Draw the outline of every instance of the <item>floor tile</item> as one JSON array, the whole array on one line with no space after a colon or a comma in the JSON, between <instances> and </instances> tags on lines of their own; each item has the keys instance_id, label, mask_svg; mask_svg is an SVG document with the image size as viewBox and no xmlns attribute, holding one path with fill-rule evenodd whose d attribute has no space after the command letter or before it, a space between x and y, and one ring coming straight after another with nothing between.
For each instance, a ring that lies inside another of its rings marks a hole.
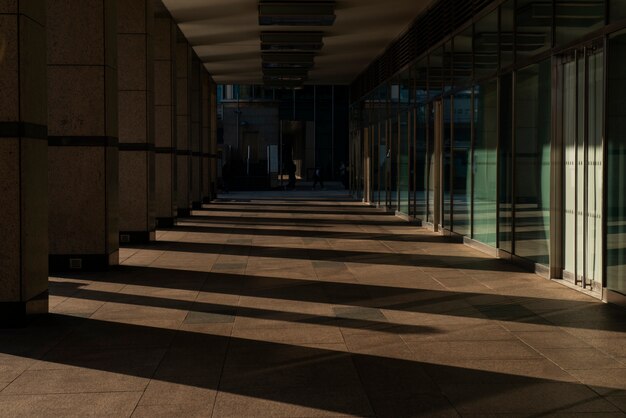
<instances>
[{"instance_id":1,"label":"floor tile","mask_svg":"<svg viewBox=\"0 0 626 418\"><path fill-rule=\"evenodd\" d=\"M339 416L520 417L607 417L626 415L626 339L624 311L477 251L353 200L342 190L322 191L234 192L196 211L173 227L158 232L155 244L121 249L122 266L104 273L77 272L51 277L51 315L37 319L26 328L0 331L0 416L142 416L237 417L244 416L329 417Z\"/></svg>"}]
</instances>

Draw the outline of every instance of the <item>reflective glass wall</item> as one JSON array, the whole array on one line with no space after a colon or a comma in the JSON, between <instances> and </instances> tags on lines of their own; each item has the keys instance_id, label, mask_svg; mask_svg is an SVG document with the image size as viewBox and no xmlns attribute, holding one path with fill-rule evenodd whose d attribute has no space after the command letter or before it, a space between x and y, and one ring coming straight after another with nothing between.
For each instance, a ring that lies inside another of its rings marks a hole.
<instances>
[{"instance_id":1,"label":"reflective glass wall","mask_svg":"<svg viewBox=\"0 0 626 418\"><path fill-rule=\"evenodd\" d=\"M610 36L608 43L608 69L607 92L608 96L606 112L606 125L608 141L607 182L606 192L607 210L606 235L607 281L607 288L626 295L626 30Z\"/></svg>"},{"instance_id":2,"label":"reflective glass wall","mask_svg":"<svg viewBox=\"0 0 626 418\"><path fill-rule=\"evenodd\" d=\"M421 220L431 227L464 236L526 264L549 267L551 278L562 278L597 294L604 288L626 295L626 56L626 0L500 0L437 42L405 68L362 98L352 98L368 111L359 123L370 139L370 157L370 202Z\"/></svg>"}]
</instances>

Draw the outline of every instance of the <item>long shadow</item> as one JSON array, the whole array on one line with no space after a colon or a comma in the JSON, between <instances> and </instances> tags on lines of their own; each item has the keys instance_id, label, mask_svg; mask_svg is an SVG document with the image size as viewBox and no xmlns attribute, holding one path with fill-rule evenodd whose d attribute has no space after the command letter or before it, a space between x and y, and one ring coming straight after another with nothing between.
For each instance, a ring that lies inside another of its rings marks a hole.
<instances>
[{"instance_id":1,"label":"long shadow","mask_svg":"<svg viewBox=\"0 0 626 418\"><path fill-rule=\"evenodd\" d=\"M10 355L43 360L47 362L219 391L215 407L215 413L233 412L233 405L258 413L260 408L268 408L266 401L273 401L274 412L290 415L312 414L310 408L332 413L365 416L393 417L437 414L514 412L529 415L560 412L620 412L583 384L536 377L521 376L514 373L485 371L428 362L393 358L388 355L359 354L283 343L262 341L56 315L51 315L25 330L7 330L7 338L0 345L0 352ZM40 379L18 378L2 392L9 399L14 384L18 392L37 393L47 375L45 371L29 370L28 375L42 374ZM177 394L164 391L158 394L161 402L170 402ZM110 386L111 376L94 375L101 386ZM66 380L56 390L73 383ZM212 402L208 396L202 402ZM603 388L609 394L612 388Z\"/></svg>"},{"instance_id":2,"label":"long shadow","mask_svg":"<svg viewBox=\"0 0 626 418\"><path fill-rule=\"evenodd\" d=\"M204 207L211 206L229 206L236 205L237 207L248 206L253 206L257 207L259 206L273 208L271 207L287 208L292 207L300 210L303 206L302 204L296 204L292 202L276 203L277 199L272 201L275 203L268 203L271 201L266 201L255 203L255 201L235 200L215 200L208 204L204 205ZM327 208L338 209L345 208L351 210L359 209L368 210L376 210L372 207L361 204L359 204L355 201L352 201L354 205L323 204L307 202L307 207L314 208Z\"/></svg>"},{"instance_id":3,"label":"long shadow","mask_svg":"<svg viewBox=\"0 0 626 418\"><path fill-rule=\"evenodd\" d=\"M256 257L302 260L330 261L379 265L425 267L460 268L471 270L488 270L518 272L522 271L519 267L504 261L487 258L479 258L455 255L437 256L417 254L383 253L371 251L339 250L269 246L261 246L230 243L205 243L170 241L157 241L147 246L134 246L130 248L166 251L214 254L239 255L245 254Z\"/></svg>"},{"instance_id":4,"label":"long shadow","mask_svg":"<svg viewBox=\"0 0 626 418\"><path fill-rule=\"evenodd\" d=\"M335 203L334 205L330 202L339 203L350 203L355 204L359 203L353 198L344 196L329 196L325 197L317 195L318 196L308 196L294 197L280 196L264 198L256 197L252 197L248 198L244 197L238 197L228 198L223 196L211 202L211 204L216 203L256 204L269 205L291 204L299 202L314 206L337 206ZM319 202L325 202L320 204Z\"/></svg>"},{"instance_id":5,"label":"long shadow","mask_svg":"<svg viewBox=\"0 0 626 418\"><path fill-rule=\"evenodd\" d=\"M168 231L198 232L224 234L236 234L262 236L292 237L311 238L328 239L351 240L388 241L409 242L417 243L422 242L443 243L450 242L444 237L439 235L425 234L391 234L348 232L321 230L279 229L245 228L214 226L203 226L178 224L174 227L166 228L159 228L159 230ZM183 221L192 224L192 221Z\"/></svg>"},{"instance_id":6,"label":"long shadow","mask_svg":"<svg viewBox=\"0 0 626 418\"><path fill-rule=\"evenodd\" d=\"M206 205L201 209L194 210L195 213L202 212L223 212L228 211L248 213L277 213L311 215L335 215L358 216L370 216L391 217L395 215L389 212L376 211L371 209L357 210L312 210L310 206L307 206L305 210L302 207L290 209L283 209L267 208L266 205L260 205L263 207L255 208L248 208L235 206L226 208L212 207L210 205Z\"/></svg>"},{"instance_id":7,"label":"long shadow","mask_svg":"<svg viewBox=\"0 0 626 418\"><path fill-rule=\"evenodd\" d=\"M85 284L78 282L58 282L50 281L50 294L57 296L70 297L78 299L144 306L177 310L185 310L202 314L208 318L212 316L223 317L227 322L229 317L234 320L234 316L294 323L341 327L359 330L370 330L374 329L380 332L394 334L436 334L438 329L427 326L419 326L396 324L385 321L351 317L351 312L340 313L335 316L315 315L293 312L286 312L274 310L185 300L94 290L84 288ZM201 322L203 316L198 317Z\"/></svg>"},{"instance_id":8,"label":"long shadow","mask_svg":"<svg viewBox=\"0 0 626 418\"><path fill-rule=\"evenodd\" d=\"M147 267L120 267L118 271L99 273L74 273L56 277L98 282L207 292L221 294L317 303L329 303L360 308L393 310L405 312L435 314L465 318L488 319L506 322L554 326L565 325L576 328L609 330L626 333L626 317L624 309L618 306L594 302L549 299L545 297L511 296L470 292L461 292L376 285L300 279L293 279L225 273L210 273ZM53 294L59 289L63 292L73 291L75 285L59 283L52 287ZM537 313L530 308L539 303L541 311ZM63 286L69 286L70 290L62 290ZM357 326L365 325L360 323L352 323ZM552 309L545 304L553 304Z\"/></svg>"},{"instance_id":9,"label":"long shadow","mask_svg":"<svg viewBox=\"0 0 626 418\"><path fill-rule=\"evenodd\" d=\"M313 219L304 217L300 218L294 217L275 218L269 217L259 217L227 216L217 215L211 216L195 215L188 218L180 218L187 221L213 223L223 224L226 223L256 224L261 225L311 225L315 226L334 225L357 225L380 226L399 226L406 225L406 222L398 218L393 218L389 221L369 220L351 220L329 219Z\"/></svg>"}]
</instances>

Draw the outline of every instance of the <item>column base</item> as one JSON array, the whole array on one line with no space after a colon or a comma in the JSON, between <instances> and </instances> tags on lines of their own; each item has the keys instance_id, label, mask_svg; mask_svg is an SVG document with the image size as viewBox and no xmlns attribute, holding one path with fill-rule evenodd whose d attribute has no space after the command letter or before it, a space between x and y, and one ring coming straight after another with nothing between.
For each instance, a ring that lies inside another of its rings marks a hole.
<instances>
[{"instance_id":1,"label":"column base","mask_svg":"<svg viewBox=\"0 0 626 418\"><path fill-rule=\"evenodd\" d=\"M177 212L178 217L190 217L191 215L191 209L187 208L179 208L178 207Z\"/></svg>"},{"instance_id":2,"label":"column base","mask_svg":"<svg viewBox=\"0 0 626 418\"><path fill-rule=\"evenodd\" d=\"M204 197L202 201L203 204L210 204L212 200L213 200L211 196L206 196L208 197Z\"/></svg>"},{"instance_id":3,"label":"column base","mask_svg":"<svg viewBox=\"0 0 626 418\"><path fill-rule=\"evenodd\" d=\"M47 314L49 310L49 304L48 302L49 294L47 290L27 301L13 302L0 302L0 328L7 327L18 327L25 326L30 318L35 316Z\"/></svg>"},{"instance_id":4,"label":"column base","mask_svg":"<svg viewBox=\"0 0 626 418\"><path fill-rule=\"evenodd\" d=\"M156 223L158 228L170 228L175 226L176 222L176 218L174 217L162 217L160 218L156 218Z\"/></svg>"},{"instance_id":5,"label":"column base","mask_svg":"<svg viewBox=\"0 0 626 418\"><path fill-rule=\"evenodd\" d=\"M134 244L146 244L152 242L156 240L156 231L120 231L119 236L119 241L121 246L125 245Z\"/></svg>"},{"instance_id":6,"label":"column base","mask_svg":"<svg viewBox=\"0 0 626 418\"><path fill-rule=\"evenodd\" d=\"M81 254L61 255L53 254L49 255L49 272L52 273L69 272L84 271L106 271L119 264L119 251L116 251L110 254Z\"/></svg>"},{"instance_id":7,"label":"column base","mask_svg":"<svg viewBox=\"0 0 626 418\"><path fill-rule=\"evenodd\" d=\"M202 202L200 201L196 201L198 202L192 202L192 210L198 210L202 209Z\"/></svg>"}]
</instances>

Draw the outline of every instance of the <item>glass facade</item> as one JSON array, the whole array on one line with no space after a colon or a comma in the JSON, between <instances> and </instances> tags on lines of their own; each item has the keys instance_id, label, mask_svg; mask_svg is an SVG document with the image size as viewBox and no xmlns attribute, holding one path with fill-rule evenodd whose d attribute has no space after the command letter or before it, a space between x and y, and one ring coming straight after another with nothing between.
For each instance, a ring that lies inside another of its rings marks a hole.
<instances>
[{"instance_id":1,"label":"glass facade","mask_svg":"<svg viewBox=\"0 0 626 418\"><path fill-rule=\"evenodd\" d=\"M474 184L473 215L473 232L472 237L478 241L495 247L497 243L497 188L498 122L497 106L498 94L498 84L495 79L476 86L474 90L474 120L475 132L473 154L473 166L472 171Z\"/></svg>"},{"instance_id":2,"label":"glass facade","mask_svg":"<svg viewBox=\"0 0 626 418\"><path fill-rule=\"evenodd\" d=\"M363 98L352 98L356 106L378 109L353 124L353 129L376 133L377 146L371 147L371 181L363 187L373 190L370 201L422 221L430 227L472 239L530 266L534 265L550 277L566 280L599 296L605 288L626 295L626 115L626 28L626 2L615 0L594 1L570 0L505 0L432 45L412 64Z\"/></svg>"}]
</instances>

